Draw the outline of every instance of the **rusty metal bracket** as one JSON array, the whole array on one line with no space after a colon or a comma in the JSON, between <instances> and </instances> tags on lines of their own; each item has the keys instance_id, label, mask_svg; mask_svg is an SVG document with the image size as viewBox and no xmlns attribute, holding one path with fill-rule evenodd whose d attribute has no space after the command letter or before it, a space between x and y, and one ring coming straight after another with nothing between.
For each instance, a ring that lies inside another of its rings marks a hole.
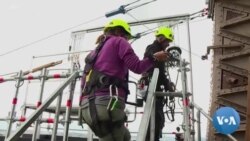
<instances>
[{"instance_id":1,"label":"rusty metal bracket","mask_svg":"<svg viewBox=\"0 0 250 141\"><path fill-rule=\"evenodd\" d=\"M207 53L206 54L202 56L202 60L203 60L207 59L209 54L210 54L210 50L212 49L216 49L229 48L238 48L243 49L244 48L244 44L231 44L227 45L220 45L208 46L207 49Z\"/></svg>"}]
</instances>

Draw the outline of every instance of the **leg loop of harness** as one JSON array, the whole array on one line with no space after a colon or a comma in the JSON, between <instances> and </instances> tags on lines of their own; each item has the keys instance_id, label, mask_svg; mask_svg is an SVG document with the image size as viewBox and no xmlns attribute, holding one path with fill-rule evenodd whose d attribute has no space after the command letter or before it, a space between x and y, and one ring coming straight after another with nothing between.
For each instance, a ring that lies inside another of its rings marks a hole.
<instances>
[{"instance_id":1,"label":"leg loop of harness","mask_svg":"<svg viewBox=\"0 0 250 141\"><path fill-rule=\"evenodd\" d=\"M94 96L90 96L89 99L89 103L90 115L92 119L92 122L90 126L89 124L89 126L96 135L100 137L105 136L100 130L101 128L100 129L100 124L98 120L96 107L95 102L95 98Z\"/></svg>"},{"instance_id":2,"label":"leg loop of harness","mask_svg":"<svg viewBox=\"0 0 250 141\"><path fill-rule=\"evenodd\" d=\"M110 85L109 87L110 95L110 100L107 107L107 111L109 116L109 120L105 121L99 121L98 119L96 107L95 102L95 97L94 95L90 95L89 97L89 101L90 115L92 119L92 121L91 125L89 125L92 130L97 136L102 138L103 137L107 136L108 134L112 134L114 126L115 127L121 127L124 122L124 120L118 121L113 122L112 117L112 112L116 107L117 109L118 101L118 95L119 97L118 91L118 87L114 85Z\"/></svg>"},{"instance_id":3,"label":"leg loop of harness","mask_svg":"<svg viewBox=\"0 0 250 141\"><path fill-rule=\"evenodd\" d=\"M92 94L88 96L89 105L90 115L92 119L92 123L90 124L88 123L89 126L93 132L94 132L96 136L101 137L101 138L107 135L108 134L110 133L106 131L105 131L103 126L102 123L103 122L100 122L97 115L97 111L95 103L95 96L96 95Z\"/></svg>"}]
</instances>

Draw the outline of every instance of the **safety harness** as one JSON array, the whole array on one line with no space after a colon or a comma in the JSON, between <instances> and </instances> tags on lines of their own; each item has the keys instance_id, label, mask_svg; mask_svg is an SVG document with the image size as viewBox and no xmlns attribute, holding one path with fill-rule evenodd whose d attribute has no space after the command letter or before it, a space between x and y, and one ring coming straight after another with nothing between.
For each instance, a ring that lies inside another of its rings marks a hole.
<instances>
[{"instance_id":1,"label":"safety harness","mask_svg":"<svg viewBox=\"0 0 250 141\"><path fill-rule=\"evenodd\" d=\"M85 60L86 64L85 64L83 77L85 77L85 83L84 87L82 91L82 96L80 97L88 97L89 106L90 110L90 115L92 119L92 124L90 125L89 126L96 135L100 137L104 137L112 131L112 127L114 126L118 126L122 125L123 121L112 122L112 119L111 112L117 107L118 103L118 88L123 88L126 92L128 91L128 87L126 81L112 76L110 76L100 72L93 67L97 59L98 55L104 44L109 38L110 37L106 37L101 43L99 43L95 50L94 54L89 54L86 58ZM96 90L101 89L102 89L105 88L109 89L110 95L110 100L108 105L107 108L109 114L109 118L110 120L106 122L102 122L102 123L98 120L96 107L95 102L95 94ZM105 127L111 127L107 129ZM81 100L80 102L80 107L81 105Z\"/></svg>"}]
</instances>

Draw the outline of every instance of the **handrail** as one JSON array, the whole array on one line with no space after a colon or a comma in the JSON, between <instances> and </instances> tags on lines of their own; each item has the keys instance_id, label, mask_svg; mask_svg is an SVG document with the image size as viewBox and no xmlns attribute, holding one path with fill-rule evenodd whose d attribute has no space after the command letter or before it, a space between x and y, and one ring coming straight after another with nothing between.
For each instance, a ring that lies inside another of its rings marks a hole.
<instances>
[{"instance_id":1,"label":"handrail","mask_svg":"<svg viewBox=\"0 0 250 141\"><path fill-rule=\"evenodd\" d=\"M134 110L135 112L134 116L132 120L128 120L125 122L134 122L136 119L137 113L136 115L137 109L137 104L138 106L137 101L135 103L126 101L126 104L129 104L134 106ZM128 82L134 84L136 88L135 93L135 101L137 98L137 83L133 81L130 81Z\"/></svg>"},{"instance_id":2,"label":"handrail","mask_svg":"<svg viewBox=\"0 0 250 141\"><path fill-rule=\"evenodd\" d=\"M190 105L191 105L195 108L201 113L208 119L211 121L213 121L213 120L203 109L193 102L191 102ZM225 135L228 136L232 141L236 141L238 140L231 135L229 134Z\"/></svg>"}]
</instances>

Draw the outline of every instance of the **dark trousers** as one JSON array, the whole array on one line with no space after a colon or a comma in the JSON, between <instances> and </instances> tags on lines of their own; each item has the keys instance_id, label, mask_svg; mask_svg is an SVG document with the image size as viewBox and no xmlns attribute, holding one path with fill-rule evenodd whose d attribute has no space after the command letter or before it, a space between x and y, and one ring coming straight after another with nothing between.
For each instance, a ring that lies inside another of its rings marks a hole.
<instances>
[{"instance_id":1,"label":"dark trousers","mask_svg":"<svg viewBox=\"0 0 250 141\"><path fill-rule=\"evenodd\" d=\"M124 126L124 123L126 115L124 111L124 106L117 106L113 111L109 112L107 109L108 104L110 99L104 96L100 98L96 98L96 103L100 103L98 104L96 104L96 112L99 123L99 130L105 135L101 137L99 137L99 141L130 141L130 137L131 138L129 130ZM89 106L84 106L86 107L82 108L82 116L85 122L89 125L91 125L93 121L93 117L91 117L90 108ZM124 105L124 102L118 101L118 105ZM110 126L109 124L111 120L113 126Z\"/></svg>"},{"instance_id":2,"label":"dark trousers","mask_svg":"<svg viewBox=\"0 0 250 141\"><path fill-rule=\"evenodd\" d=\"M164 106L164 102L163 98L156 98L155 115L155 140L153 141L159 141L159 140L162 136L162 130L164 126L165 120L163 108ZM149 125L147 132L146 141L149 141L150 139L150 122Z\"/></svg>"}]
</instances>

